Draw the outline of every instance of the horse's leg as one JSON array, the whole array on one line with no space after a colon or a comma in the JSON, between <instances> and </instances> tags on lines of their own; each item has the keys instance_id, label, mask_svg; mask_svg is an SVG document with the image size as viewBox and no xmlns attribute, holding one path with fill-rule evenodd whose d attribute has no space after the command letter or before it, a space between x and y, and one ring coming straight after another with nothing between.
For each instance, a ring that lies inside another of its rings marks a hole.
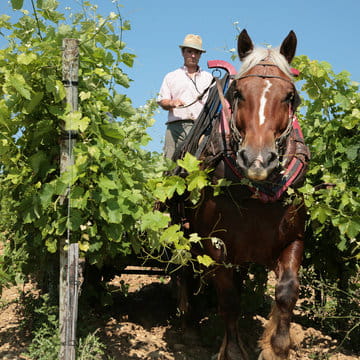
<instances>
[{"instance_id":1,"label":"horse's leg","mask_svg":"<svg viewBox=\"0 0 360 360\"><path fill-rule=\"evenodd\" d=\"M192 325L194 321L193 317L194 315L192 307L192 302L195 290L195 284L194 273L190 267L184 267L176 271L175 271L171 278L171 281L176 299L177 303L177 314L181 321L181 325L183 328L187 328Z\"/></svg>"},{"instance_id":2,"label":"horse's leg","mask_svg":"<svg viewBox=\"0 0 360 360\"><path fill-rule=\"evenodd\" d=\"M222 344L218 355L217 360L247 360L248 358L240 337L238 329L239 309L240 305L238 288L234 282L234 270L222 267L219 267L216 271L216 273L213 279L217 292L219 313L223 318L225 326L225 332Z\"/></svg>"},{"instance_id":3,"label":"horse's leg","mask_svg":"<svg viewBox=\"0 0 360 360\"><path fill-rule=\"evenodd\" d=\"M290 325L292 313L298 298L299 290L298 271L301 263L303 251L303 240L297 240L287 247L282 253L279 259L277 269L275 270L278 281L275 290L275 302L272 309L269 320L260 343L262 350L258 360L282 360L288 358L291 343L290 334Z\"/></svg>"}]
</instances>

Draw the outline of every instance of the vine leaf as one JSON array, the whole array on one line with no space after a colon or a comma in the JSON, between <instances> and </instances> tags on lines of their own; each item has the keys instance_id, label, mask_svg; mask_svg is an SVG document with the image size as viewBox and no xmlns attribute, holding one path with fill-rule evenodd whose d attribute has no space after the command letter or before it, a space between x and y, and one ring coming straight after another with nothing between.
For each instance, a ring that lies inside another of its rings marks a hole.
<instances>
[{"instance_id":1,"label":"vine leaf","mask_svg":"<svg viewBox=\"0 0 360 360\"><path fill-rule=\"evenodd\" d=\"M23 5L23 1L25 0L11 0L12 8L15 10L20 10L22 7Z\"/></svg>"}]
</instances>

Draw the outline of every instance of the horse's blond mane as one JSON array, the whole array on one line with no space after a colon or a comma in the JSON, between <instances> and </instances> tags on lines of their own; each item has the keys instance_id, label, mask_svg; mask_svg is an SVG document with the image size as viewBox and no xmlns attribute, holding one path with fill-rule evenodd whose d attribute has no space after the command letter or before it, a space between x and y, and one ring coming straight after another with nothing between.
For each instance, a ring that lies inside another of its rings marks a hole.
<instances>
[{"instance_id":1,"label":"horse's blond mane","mask_svg":"<svg viewBox=\"0 0 360 360\"><path fill-rule=\"evenodd\" d=\"M280 53L279 48L256 48L246 57L238 73L235 78L239 78L252 68L264 60L268 61L277 65L280 69L282 71L291 78L292 76L291 69L285 57Z\"/></svg>"}]
</instances>

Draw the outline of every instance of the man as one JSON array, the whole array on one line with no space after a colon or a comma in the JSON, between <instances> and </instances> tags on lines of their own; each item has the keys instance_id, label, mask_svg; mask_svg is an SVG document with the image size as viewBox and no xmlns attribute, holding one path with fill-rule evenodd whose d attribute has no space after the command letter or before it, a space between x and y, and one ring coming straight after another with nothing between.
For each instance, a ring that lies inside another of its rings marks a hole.
<instances>
[{"instance_id":1,"label":"man","mask_svg":"<svg viewBox=\"0 0 360 360\"><path fill-rule=\"evenodd\" d=\"M169 73L164 77L157 100L159 105L164 109L168 111L167 127L165 136L164 153L165 157L175 160L174 156L176 147L180 145L185 139L195 121L199 115L206 101L208 93L207 90L212 82L213 76L208 72L201 70L198 64L202 53L206 52L202 47L202 38L198 35L189 34L184 37L183 45L179 45L184 59L184 66L174 71Z\"/></svg>"}]
</instances>

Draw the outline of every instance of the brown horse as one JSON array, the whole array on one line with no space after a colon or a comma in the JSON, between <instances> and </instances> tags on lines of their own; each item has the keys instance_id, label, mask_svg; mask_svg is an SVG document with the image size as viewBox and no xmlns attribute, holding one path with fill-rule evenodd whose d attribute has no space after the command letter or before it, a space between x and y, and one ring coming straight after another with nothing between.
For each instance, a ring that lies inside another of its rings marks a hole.
<instances>
[{"instance_id":1,"label":"brown horse","mask_svg":"<svg viewBox=\"0 0 360 360\"><path fill-rule=\"evenodd\" d=\"M220 195L214 196L210 187L204 191L202 200L196 208L186 208L186 216L190 225L190 232L198 233L204 239L202 248L194 250L209 255L216 263L211 272L218 298L218 307L225 324L225 333L217 360L249 359L242 341L238 330L239 312L239 296L236 281L236 267L255 262L275 271L277 278L274 303L267 326L260 341L261 353L258 359L269 360L288 359L291 342L289 328L293 309L298 298L299 288L298 271L301 264L303 252L303 240L306 212L301 199L295 200L284 190L304 174L308 157L307 149L302 140L302 135L294 114L299 98L292 80L290 63L295 53L297 41L295 33L291 31L278 49L255 49L245 29L238 37L238 53L243 65L230 86L226 96L229 105L222 117L214 126L207 145L201 156L204 166L214 168L213 182L223 177L233 181ZM288 168L298 160L301 170L294 175L294 168Z\"/></svg>"}]
</instances>

